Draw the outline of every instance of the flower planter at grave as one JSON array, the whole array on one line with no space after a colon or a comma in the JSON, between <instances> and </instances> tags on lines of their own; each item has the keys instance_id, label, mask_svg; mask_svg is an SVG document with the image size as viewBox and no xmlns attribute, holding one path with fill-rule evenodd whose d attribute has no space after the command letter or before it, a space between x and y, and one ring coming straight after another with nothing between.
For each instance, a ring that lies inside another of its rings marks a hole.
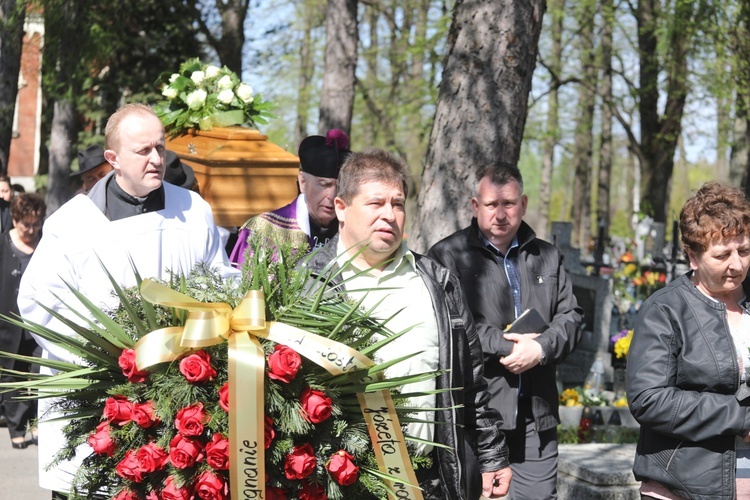
<instances>
[{"instance_id":1,"label":"flower planter at grave","mask_svg":"<svg viewBox=\"0 0 750 500\"><path fill-rule=\"evenodd\" d=\"M249 217L278 208L290 202L298 195L297 176L299 169L299 160L297 156L268 141L268 137L257 130L237 126L207 130L191 130L187 133L167 140L166 147L176 153L184 163L193 168L202 197L211 205L217 226L241 226Z\"/></svg>"},{"instance_id":2,"label":"flower planter at grave","mask_svg":"<svg viewBox=\"0 0 750 500\"><path fill-rule=\"evenodd\" d=\"M634 428L638 428L639 425L632 415L627 407L599 406L590 408L601 410L605 424L608 422L613 412L619 412L621 423L622 427ZM578 427L584 406L560 406L559 409L560 420L563 427Z\"/></svg>"}]
</instances>

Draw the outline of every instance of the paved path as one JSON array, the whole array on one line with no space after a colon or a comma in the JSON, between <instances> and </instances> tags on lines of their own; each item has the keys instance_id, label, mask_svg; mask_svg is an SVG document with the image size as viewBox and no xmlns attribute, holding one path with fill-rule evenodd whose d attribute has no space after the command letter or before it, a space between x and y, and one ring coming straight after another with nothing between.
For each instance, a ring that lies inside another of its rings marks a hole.
<instances>
[{"instance_id":1,"label":"paved path","mask_svg":"<svg viewBox=\"0 0 750 500\"><path fill-rule=\"evenodd\" d=\"M0 500L48 500L52 497L50 491L42 489L38 486L38 477L37 466L38 450L36 446L29 444L28 448L20 450L12 448L9 434L6 427L0 427Z\"/></svg>"}]
</instances>

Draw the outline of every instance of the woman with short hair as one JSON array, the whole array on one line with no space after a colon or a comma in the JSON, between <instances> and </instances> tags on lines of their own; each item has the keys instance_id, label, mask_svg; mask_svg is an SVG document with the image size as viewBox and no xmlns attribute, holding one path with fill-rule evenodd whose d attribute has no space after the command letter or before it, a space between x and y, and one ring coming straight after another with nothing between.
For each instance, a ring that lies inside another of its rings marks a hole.
<instances>
[{"instance_id":1,"label":"woman with short hair","mask_svg":"<svg viewBox=\"0 0 750 500\"><path fill-rule=\"evenodd\" d=\"M44 199L36 193L21 193L11 200L10 210L14 227L0 237L0 314L11 317L18 316L19 312L16 301L21 277L41 237L41 229L46 210ZM25 449L28 445L26 437L28 423L36 416L36 401L13 399L19 394L15 391L3 395L4 409L13 449ZM41 350L28 331L5 321L0 321L0 351L31 356L41 355ZM0 357L0 368L30 372L33 367L28 363ZM4 374L2 380L15 380Z\"/></svg>"},{"instance_id":2,"label":"woman with short hair","mask_svg":"<svg viewBox=\"0 0 750 500\"><path fill-rule=\"evenodd\" d=\"M750 499L750 448L747 443L750 429L750 400L744 399L747 392L747 372L750 367L750 314L748 310L748 285L743 283L750 267L750 204L740 189L707 182L686 202L680 213L680 226L684 251L691 270L649 297L640 308L628 357L627 392L631 412L641 426L634 465L635 478L642 481L641 498Z\"/></svg>"}]
</instances>

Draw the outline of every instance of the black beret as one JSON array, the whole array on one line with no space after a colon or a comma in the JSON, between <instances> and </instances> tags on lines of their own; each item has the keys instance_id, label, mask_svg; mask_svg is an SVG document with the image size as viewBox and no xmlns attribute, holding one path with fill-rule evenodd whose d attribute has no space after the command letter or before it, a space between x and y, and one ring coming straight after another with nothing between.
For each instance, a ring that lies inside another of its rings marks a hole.
<instances>
[{"instance_id":1,"label":"black beret","mask_svg":"<svg viewBox=\"0 0 750 500\"><path fill-rule=\"evenodd\" d=\"M349 136L344 132L337 129L332 129L327 133L325 137L318 135L310 136L306 138L300 143L298 155L300 159L301 169L305 172L318 177L330 178L334 179L338 177L339 170L344 161L349 154Z\"/></svg>"}]
</instances>

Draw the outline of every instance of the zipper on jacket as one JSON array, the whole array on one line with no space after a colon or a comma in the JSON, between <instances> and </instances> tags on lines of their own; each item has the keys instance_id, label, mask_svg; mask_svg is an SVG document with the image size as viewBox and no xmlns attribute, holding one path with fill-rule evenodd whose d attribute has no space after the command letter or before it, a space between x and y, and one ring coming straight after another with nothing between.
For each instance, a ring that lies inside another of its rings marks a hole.
<instances>
[{"instance_id":1,"label":"zipper on jacket","mask_svg":"<svg viewBox=\"0 0 750 500\"><path fill-rule=\"evenodd\" d=\"M739 388L742 383L742 374L740 358L738 355L735 345L734 338L729 327L728 320L728 312L725 305L721 304L720 305L723 309L723 315L725 331L728 334L730 342L729 341L730 347L733 353L733 365L735 370L736 378L735 376L736 385L734 388L735 392Z\"/></svg>"},{"instance_id":2,"label":"zipper on jacket","mask_svg":"<svg viewBox=\"0 0 750 500\"><path fill-rule=\"evenodd\" d=\"M669 459L666 465L667 472L670 468L672 461L674 458L677 452L682 446L685 440L681 440L675 448L671 454Z\"/></svg>"},{"instance_id":3,"label":"zipper on jacket","mask_svg":"<svg viewBox=\"0 0 750 500\"><path fill-rule=\"evenodd\" d=\"M451 368L449 373L450 387L452 388L455 386L453 364L454 366L453 331L453 322L451 316L450 308L446 307L446 314L450 328L449 351L449 362L448 366ZM458 452L459 446L463 446L463 443L459 443L456 427L457 418L456 405L454 398L453 391L449 391L451 404L451 411L454 424L452 429L454 444ZM462 464L460 460L456 459L455 461L458 472L458 479L462 481L464 474L462 468ZM441 285L444 295L448 277L444 270ZM459 494L462 494L462 484L457 484L456 488ZM447 294L445 294L446 306L447 306ZM477 462L479 457L477 455Z\"/></svg>"}]
</instances>

